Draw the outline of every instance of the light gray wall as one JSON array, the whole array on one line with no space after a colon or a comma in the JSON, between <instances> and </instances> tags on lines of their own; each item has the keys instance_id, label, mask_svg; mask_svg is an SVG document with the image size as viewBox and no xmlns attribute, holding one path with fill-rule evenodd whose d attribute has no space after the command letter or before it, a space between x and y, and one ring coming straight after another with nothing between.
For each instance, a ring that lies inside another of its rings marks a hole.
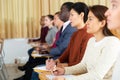
<instances>
[{"instance_id":1,"label":"light gray wall","mask_svg":"<svg viewBox=\"0 0 120 80\"><path fill-rule=\"evenodd\" d=\"M15 63L15 59L18 58L25 59L25 61L27 57L28 59L28 53L27 52L29 48L30 50L31 46L27 43L28 39L23 39L19 38L17 39L8 39L4 41L4 44L3 49L5 54L4 57L5 64L10 64Z\"/></svg>"}]
</instances>

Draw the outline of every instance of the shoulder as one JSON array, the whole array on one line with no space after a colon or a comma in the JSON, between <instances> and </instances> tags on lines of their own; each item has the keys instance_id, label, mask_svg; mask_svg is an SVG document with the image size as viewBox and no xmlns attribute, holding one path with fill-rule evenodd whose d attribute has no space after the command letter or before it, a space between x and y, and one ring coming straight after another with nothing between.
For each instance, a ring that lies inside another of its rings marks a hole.
<instances>
[{"instance_id":1,"label":"shoulder","mask_svg":"<svg viewBox=\"0 0 120 80\"><path fill-rule=\"evenodd\" d=\"M110 43L114 42L115 43L120 43L120 42L119 38L118 38L114 36L107 36L109 37L105 37L106 42Z\"/></svg>"},{"instance_id":2,"label":"shoulder","mask_svg":"<svg viewBox=\"0 0 120 80\"><path fill-rule=\"evenodd\" d=\"M40 29L46 30L48 30L50 29L46 26Z\"/></svg>"},{"instance_id":3,"label":"shoulder","mask_svg":"<svg viewBox=\"0 0 120 80\"><path fill-rule=\"evenodd\" d=\"M72 24L68 24L66 28L66 29L69 28L67 29L71 31L75 31L78 30L70 25Z\"/></svg>"},{"instance_id":4,"label":"shoulder","mask_svg":"<svg viewBox=\"0 0 120 80\"><path fill-rule=\"evenodd\" d=\"M50 31L53 32L57 32L57 28L55 26L51 28Z\"/></svg>"},{"instance_id":5,"label":"shoulder","mask_svg":"<svg viewBox=\"0 0 120 80\"><path fill-rule=\"evenodd\" d=\"M113 36L107 36L109 37L105 37L103 44L106 48L113 49L117 49L115 50L120 49L120 41L117 37Z\"/></svg>"},{"instance_id":6,"label":"shoulder","mask_svg":"<svg viewBox=\"0 0 120 80\"><path fill-rule=\"evenodd\" d=\"M96 38L95 40L95 37L91 37L88 42L88 43L93 42L95 42Z\"/></svg>"},{"instance_id":7,"label":"shoulder","mask_svg":"<svg viewBox=\"0 0 120 80\"><path fill-rule=\"evenodd\" d=\"M120 43L120 41L117 37L113 36L108 36L104 38L103 41L104 42L110 43L115 42ZM95 42L96 38L95 40L95 37L91 37L89 40L89 42Z\"/></svg>"}]
</instances>

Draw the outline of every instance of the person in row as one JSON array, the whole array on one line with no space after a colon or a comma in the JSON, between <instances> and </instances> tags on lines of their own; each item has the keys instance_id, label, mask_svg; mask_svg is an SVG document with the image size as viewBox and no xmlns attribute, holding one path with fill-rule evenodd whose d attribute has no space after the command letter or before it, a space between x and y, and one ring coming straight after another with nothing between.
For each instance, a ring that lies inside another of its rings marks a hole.
<instances>
[{"instance_id":1,"label":"person in row","mask_svg":"<svg viewBox=\"0 0 120 80\"><path fill-rule=\"evenodd\" d=\"M65 50L67 48L68 44L70 41L70 39L72 35L77 29L76 29L73 27L72 27L70 22L69 19L70 12L71 6L73 3L71 2L66 2L62 4L59 17L61 21L62 20L64 23L62 27L61 26L60 34L59 38L56 43L56 47L51 49L50 51L50 55L54 56L53 59L57 59Z\"/></svg>"},{"instance_id":2,"label":"person in row","mask_svg":"<svg viewBox=\"0 0 120 80\"><path fill-rule=\"evenodd\" d=\"M54 43L52 47L56 47L56 43L59 38L61 30L61 28L64 23L65 22L61 21L59 17L60 13L61 12L56 12L54 16L54 25L57 27L58 31L56 34L55 42ZM33 71L32 74L31 80L39 80L38 75L38 73ZM46 45L46 48L50 47ZM40 65L39 67L43 66L44 65ZM37 65L37 67L38 67L38 66Z\"/></svg>"},{"instance_id":3,"label":"person in row","mask_svg":"<svg viewBox=\"0 0 120 80\"><path fill-rule=\"evenodd\" d=\"M71 11L70 14L70 19L69 17L72 26L73 26L79 30L75 32L74 33L71 38L70 42L67 48L58 59L54 61L55 60L50 59L52 60L47 60L46 63L46 68L49 69L53 68L56 64L57 62L57 66L65 67L66 66L71 66L79 63L80 61L81 63L82 58L83 58L87 43L90 37L92 37L92 35L87 33L86 30L86 26L85 22L86 22L88 18L88 14L89 10L86 4L82 3L79 4L79 3L75 5L72 5Z\"/></svg>"},{"instance_id":4,"label":"person in row","mask_svg":"<svg viewBox=\"0 0 120 80\"><path fill-rule=\"evenodd\" d=\"M21 67L22 66L18 67L18 68L23 71L25 70L25 75L24 75L21 77L15 79L13 80L18 80L24 77L26 80L29 80L30 78L30 77L26 75L31 75L31 73L29 73L33 70L31 69L37 65L41 64L45 64L45 62L46 58L33 58L32 55L31 55L34 50L38 50L35 48L33 48L28 51L29 57L28 62L27 60L26 64ZM54 19L53 15L46 15L45 18L45 26L48 26L49 29L47 34L45 38L45 42L46 40L47 44L51 45L52 43L53 45L53 41L55 37L57 30L57 29L53 24L53 19Z\"/></svg>"},{"instance_id":5,"label":"person in row","mask_svg":"<svg viewBox=\"0 0 120 80\"><path fill-rule=\"evenodd\" d=\"M120 21L119 23L120 19L120 13L119 15L120 11L120 0L110 0L111 4L111 7L107 10L105 14L107 18L108 28L111 30L117 30L115 29L120 30ZM117 60L115 64L115 66L113 70L112 80L120 80L120 51L117 59Z\"/></svg>"},{"instance_id":6,"label":"person in row","mask_svg":"<svg viewBox=\"0 0 120 80\"><path fill-rule=\"evenodd\" d=\"M44 19L44 25L48 27L49 29L46 33L45 31L46 36L43 37L45 37L45 41L48 45L52 45L54 41L55 36L57 32L57 28L53 25L53 17L54 19L53 15L46 15ZM26 70L29 66L30 65L36 66L38 64L43 64L44 59L40 60L42 59L34 59L31 54L33 54L31 53L35 50L40 50L37 48L32 48L28 50L28 51L29 58L25 65L21 66L18 66L18 69L22 71ZM32 64L35 63L37 64ZM43 32L42 34L44 34ZM46 29L46 28L45 27L45 29ZM40 43L41 43L41 42L40 41Z\"/></svg>"},{"instance_id":7,"label":"person in row","mask_svg":"<svg viewBox=\"0 0 120 80\"><path fill-rule=\"evenodd\" d=\"M41 30L40 37L36 39L28 39L28 43L35 42L45 43L45 41L46 43L45 38L47 34L49 29L45 24L45 16L41 16L40 22Z\"/></svg>"},{"instance_id":8,"label":"person in row","mask_svg":"<svg viewBox=\"0 0 120 80\"><path fill-rule=\"evenodd\" d=\"M55 71L53 72L55 75L72 74L79 74L79 75L71 77L65 77L67 78L61 77L56 77L52 80L102 80L106 79L110 80L112 75L111 70L112 70L118 54L119 52L120 46L120 42L118 38L114 36L113 35L107 27L106 19L105 15L104 15L108 8L104 6L100 5L95 5L91 7L90 6L89 11L88 20L86 24L87 24L87 32L90 33L91 33L95 36L91 38L90 38L88 42L84 57L83 57L82 61L78 64L73 66L61 68L62 67L57 67ZM78 4L79 3L75 3L74 5Z\"/></svg>"}]
</instances>

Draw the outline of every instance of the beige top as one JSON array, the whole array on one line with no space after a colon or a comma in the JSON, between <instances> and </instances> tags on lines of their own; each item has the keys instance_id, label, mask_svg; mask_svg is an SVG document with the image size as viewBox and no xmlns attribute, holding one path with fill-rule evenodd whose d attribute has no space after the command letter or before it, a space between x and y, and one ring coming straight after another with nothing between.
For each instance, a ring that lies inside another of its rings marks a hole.
<instances>
[{"instance_id":1,"label":"beige top","mask_svg":"<svg viewBox=\"0 0 120 80\"><path fill-rule=\"evenodd\" d=\"M66 80L110 80L112 72L110 71L113 66L115 62L120 49L120 42L118 38L111 36L110 37L106 37L100 41L98 42L96 42L94 37L91 38L88 42L84 57L83 58L81 62L81 63L78 64L74 66L69 67L65 67L65 74L80 74L80 75L70 78L66 78Z\"/></svg>"}]
</instances>

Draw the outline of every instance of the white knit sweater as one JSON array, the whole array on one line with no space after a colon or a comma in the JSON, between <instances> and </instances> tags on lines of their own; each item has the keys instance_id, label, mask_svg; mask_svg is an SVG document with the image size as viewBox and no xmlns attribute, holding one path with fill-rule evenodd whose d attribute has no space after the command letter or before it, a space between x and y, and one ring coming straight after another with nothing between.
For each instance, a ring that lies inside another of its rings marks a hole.
<instances>
[{"instance_id":1,"label":"white knit sweater","mask_svg":"<svg viewBox=\"0 0 120 80\"><path fill-rule=\"evenodd\" d=\"M81 63L78 64L74 66L69 67L65 67L65 74L80 74L76 76L71 78L67 78L64 80L110 80L111 74L113 73L109 73L115 62L120 49L120 42L118 38L111 36L107 37L105 37L105 38L98 42L96 42L94 37L91 38L88 42L84 57L83 58L81 62Z\"/></svg>"},{"instance_id":2,"label":"white knit sweater","mask_svg":"<svg viewBox=\"0 0 120 80\"><path fill-rule=\"evenodd\" d=\"M112 80L120 80L120 52L116 62L115 66L113 70Z\"/></svg>"}]
</instances>

